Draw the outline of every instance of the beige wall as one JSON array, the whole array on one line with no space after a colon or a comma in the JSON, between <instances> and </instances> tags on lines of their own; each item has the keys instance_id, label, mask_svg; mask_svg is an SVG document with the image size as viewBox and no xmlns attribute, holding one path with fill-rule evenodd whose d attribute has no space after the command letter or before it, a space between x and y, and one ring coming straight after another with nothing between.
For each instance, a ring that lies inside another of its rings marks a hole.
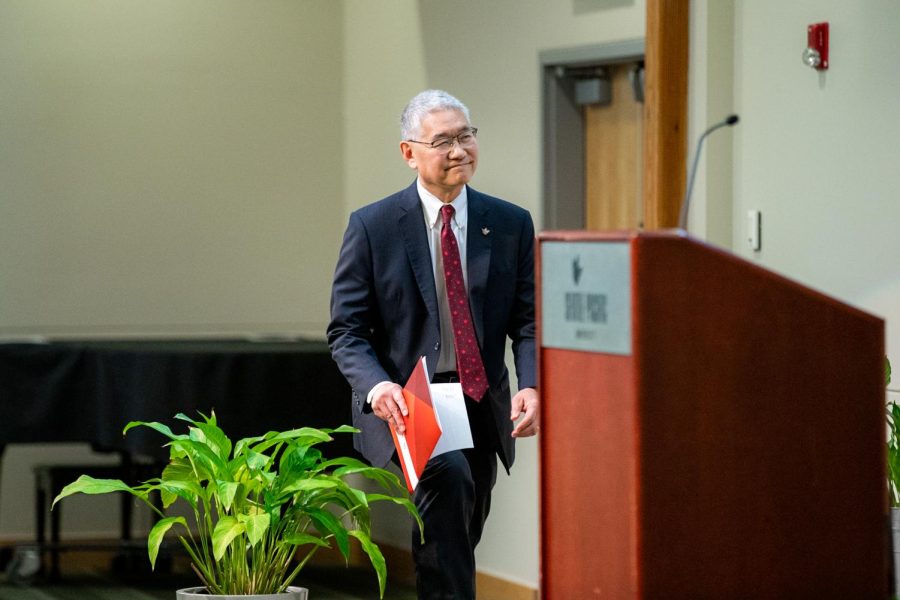
<instances>
[{"instance_id":1,"label":"beige wall","mask_svg":"<svg viewBox=\"0 0 900 600\"><path fill-rule=\"evenodd\" d=\"M794 2L788 7L774 0L766 2L736 2L735 86L738 109L744 113L747 126L738 132L735 211L756 207L768 215L765 246L760 259L841 297L854 300L868 289L882 285L887 273L897 273L898 239L895 229L900 220L900 177L896 168L900 161L900 79L896 75L900 39L893 27L900 21L900 4L890 0L867 0L850 4L838 0ZM819 21L831 22L831 69L818 73L800 63L797 49L805 46L807 24Z\"/></svg>"},{"instance_id":2,"label":"beige wall","mask_svg":"<svg viewBox=\"0 0 900 600\"><path fill-rule=\"evenodd\" d=\"M343 171L345 194L344 212L341 216L343 229L350 211L408 186L416 175L401 159L399 147L399 119L401 110L409 99L427 86L426 68L418 3L414 0L387 0L376 2L365 0L346 0L344 4L344 124Z\"/></svg>"},{"instance_id":3,"label":"beige wall","mask_svg":"<svg viewBox=\"0 0 900 600\"><path fill-rule=\"evenodd\" d=\"M688 130L689 146L688 168L693 160L696 149L696 141L707 127L735 112L735 102L733 90L734 68L734 0L692 0L691 4ZM732 202L734 129L722 129L707 139L700 157L692 194L688 228L692 233L722 247L731 248L734 228Z\"/></svg>"},{"instance_id":4,"label":"beige wall","mask_svg":"<svg viewBox=\"0 0 900 600\"><path fill-rule=\"evenodd\" d=\"M690 139L695 140L707 125L734 111L740 114L741 122L734 130L722 130L709 140L702 157L692 207L691 231L762 265L886 319L887 352L893 363L900 363L900 240L894 231L900 220L900 144L900 79L895 75L900 39L891 27L900 20L900 4L889 0L864 0L857 2L806 0L788 3L771 0L692 0ZM802 64L799 56L806 43L806 26L823 21L830 22L831 67L819 73ZM762 211L762 250L751 252L746 241L747 210Z\"/></svg>"},{"instance_id":5,"label":"beige wall","mask_svg":"<svg viewBox=\"0 0 900 600\"><path fill-rule=\"evenodd\" d=\"M137 0L4 0L0 5L0 72L3 78L0 127L0 282L0 335L35 334L59 335L249 333L314 333L320 336L327 313L327 285L333 265L321 259L320 248L333 246L333 234L340 226L343 201L341 3L326 2L215 0Z\"/></svg>"}]
</instances>

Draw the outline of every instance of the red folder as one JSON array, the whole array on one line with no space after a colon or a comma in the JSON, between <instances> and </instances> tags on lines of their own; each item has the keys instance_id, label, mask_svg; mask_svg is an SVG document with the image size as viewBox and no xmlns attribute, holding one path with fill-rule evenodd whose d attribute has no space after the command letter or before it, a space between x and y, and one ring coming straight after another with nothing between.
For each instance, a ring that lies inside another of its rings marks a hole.
<instances>
[{"instance_id":1,"label":"red folder","mask_svg":"<svg viewBox=\"0 0 900 600\"><path fill-rule=\"evenodd\" d=\"M392 425L391 431L409 491L413 492L430 457L442 434L432 402L428 375L424 356L418 362L402 391L408 408L408 414L404 419L406 430L404 435L398 435Z\"/></svg>"}]
</instances>

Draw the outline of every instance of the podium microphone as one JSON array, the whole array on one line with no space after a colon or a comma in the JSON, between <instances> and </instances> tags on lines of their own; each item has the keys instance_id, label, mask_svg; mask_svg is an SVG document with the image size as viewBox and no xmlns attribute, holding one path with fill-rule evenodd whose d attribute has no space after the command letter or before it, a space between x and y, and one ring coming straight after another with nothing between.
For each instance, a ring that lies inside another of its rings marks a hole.
<instances>
[{"instance_id":1,"label":"podium microphone","mask_svg":"<svg viewBox=\"0 0 900 600\"><path fill-rule=\"evenodd\" d=\"M689 205L695 175L698 164L698 160L701 153L703 141L708 136L715 131L726 126L732 126L739 122L739 116L733 113L723 120L708 128L699 138L687 184L684 198L681 207L678 227L683 230L686 230Z\"/></svg>"}]
</instances>

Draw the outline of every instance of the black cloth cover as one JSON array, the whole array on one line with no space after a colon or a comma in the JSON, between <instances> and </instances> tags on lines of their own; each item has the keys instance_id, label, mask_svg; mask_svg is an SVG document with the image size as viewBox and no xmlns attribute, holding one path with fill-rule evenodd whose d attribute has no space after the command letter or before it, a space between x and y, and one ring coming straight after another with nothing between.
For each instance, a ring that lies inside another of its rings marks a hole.
<instances>
[{"instance_id":1,"label":"black cloth cover","mask_svg":"<svg viewBox=\"0 0 900 600\"><path fill-rule=\"evenodd\" d=\"M131 420L158 421L168 424L176 434L185 432L187 424L172 418L179 412L194 418L214 410L220 425L233 440L271 431L310 426L331 428L351 423L349 387L332 360L326 343L311 341L261 342L240 340L162 341L72 341L45 343L0 344L0 450L9 443L86 442L103 451L119 451L154 457L166 457L165 437L145 427L132 430L123 438L122 429ZM321 447L326 456L355 455L350 434L342 434Z\"/></svg>"}]
</instances>

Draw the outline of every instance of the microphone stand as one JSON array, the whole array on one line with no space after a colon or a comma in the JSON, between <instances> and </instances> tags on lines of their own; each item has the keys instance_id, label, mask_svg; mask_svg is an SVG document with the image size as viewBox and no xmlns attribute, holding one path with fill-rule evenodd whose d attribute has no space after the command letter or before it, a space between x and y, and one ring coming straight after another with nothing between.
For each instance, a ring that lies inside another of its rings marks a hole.
<instances>
[{"instance_id":1,"label":"microphone stand","mask_svg":"<svg viewBox=\"0 0 900 600\"><path fill-rule=\"evenodd\" d=\"M702 148L702 145L705 138L715 131L723 127L732 126L739 121L738 115L732 114L722 121L708 128L699 138L687 184L684 198L681 207L679 219L679 228L686 231L687 227L687 219L693 184Z\"/></svg>"}]
</instances>

